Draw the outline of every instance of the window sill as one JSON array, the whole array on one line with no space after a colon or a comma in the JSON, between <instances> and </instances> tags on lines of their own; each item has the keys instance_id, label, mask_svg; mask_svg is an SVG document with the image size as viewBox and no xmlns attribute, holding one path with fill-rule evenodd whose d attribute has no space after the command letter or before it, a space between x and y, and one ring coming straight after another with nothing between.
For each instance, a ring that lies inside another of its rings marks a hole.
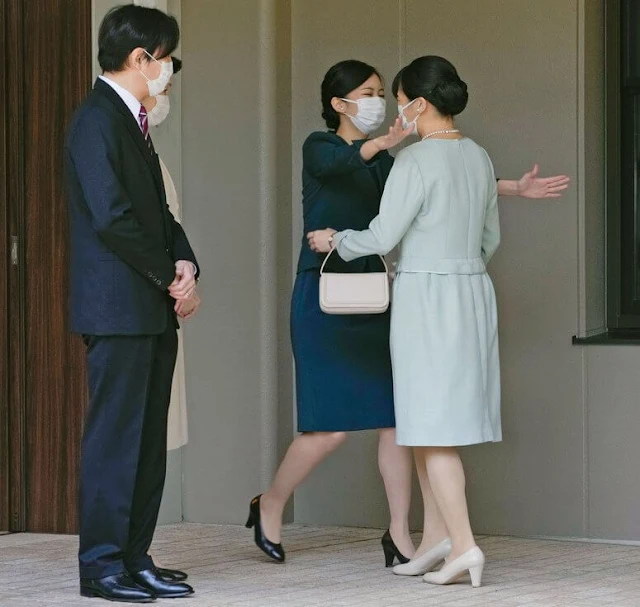
<instances>
[{"instance_id":1,"label":"window sill","mask_svg":"<svg viewBox=\"0 0 640 607\"><path fill-rule=\"evenodd\" d=\"M572 341L572 345L584 346L588 346L592 345L597 346L625 346L640 345L640 331L630 330L626 331L605 332L587 337L581 337L573 336Z\"/></svg>"}]
</instances>

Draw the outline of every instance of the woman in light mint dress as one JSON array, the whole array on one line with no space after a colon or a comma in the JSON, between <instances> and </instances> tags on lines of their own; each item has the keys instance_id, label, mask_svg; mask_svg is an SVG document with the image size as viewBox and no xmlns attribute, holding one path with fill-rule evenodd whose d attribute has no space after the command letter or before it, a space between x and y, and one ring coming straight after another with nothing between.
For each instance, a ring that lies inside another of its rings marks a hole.
<instances>
[{"instance_id":1,"label":"woman in light mint dress","mask_svg":"<svg viewBox=\"0 0 640 607\"><path fill-rule=\"evenodd\" d=\"M456 447L501 440L500 383L496 297L486 266L500 243L496 180L491 162L485 150L454 127L453 117L463 111L468 100L467 88L452 65L442 57L429 56L417 59L398 74L393 87L404 126L413 125L421 140L399 152L384 189L380 212L365 231L323 229L309 234L311 248L324 253L334 246L345 262L374 254L384 255L399 245L399 260L393 290L391 340L397 443L413 447L424 503L426 524L421 545L410 563L395 566L394 572L400 575L423 575L427 583L448 584L470 571L472 586L480 586L485 556L476 545L470 526L466 502L464 471ZM445 565L437 572L430 571L446 557Z\"/></svg>"}]
</instances>

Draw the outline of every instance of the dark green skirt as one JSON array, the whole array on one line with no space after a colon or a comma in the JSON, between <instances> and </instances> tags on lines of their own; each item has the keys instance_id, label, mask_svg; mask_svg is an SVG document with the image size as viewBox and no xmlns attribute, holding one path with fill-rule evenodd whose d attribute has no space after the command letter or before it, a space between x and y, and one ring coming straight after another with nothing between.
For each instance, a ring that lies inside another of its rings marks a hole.
<instances>
[{"instance_id":1,"label":"dark green skirt","mask_svg":"<svg viewBox=\"0 0 640 607\"><path fill-rule=\"evenodd\" d=\"M298 432L325 431L351 431L395 427L392 374L389 345L390 312L378 315L327 315L319 308L319 270L308 270L298 274L294 288L291 307L291 336L296 369Z\"/></svg>"}]
</instances>

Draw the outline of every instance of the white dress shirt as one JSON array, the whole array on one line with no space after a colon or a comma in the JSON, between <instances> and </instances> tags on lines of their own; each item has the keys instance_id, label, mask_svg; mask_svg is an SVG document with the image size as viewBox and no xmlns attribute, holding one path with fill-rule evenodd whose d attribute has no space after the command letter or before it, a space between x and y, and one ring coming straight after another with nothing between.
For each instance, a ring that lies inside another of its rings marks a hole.
<instances>
[{"instance_id":1,"label":"white dress shirt","mask_svg":"<svg viewBox=\"0 0 640 607\"><path fill-rule=\"evenodd\" d=\"M133 115L138 125L142 128L140 124L139 116L142 105L138 99L129 91L114 81L100 74L99 78L110 86L119 96L127 106Z\"/></svg>"}]
</instances>

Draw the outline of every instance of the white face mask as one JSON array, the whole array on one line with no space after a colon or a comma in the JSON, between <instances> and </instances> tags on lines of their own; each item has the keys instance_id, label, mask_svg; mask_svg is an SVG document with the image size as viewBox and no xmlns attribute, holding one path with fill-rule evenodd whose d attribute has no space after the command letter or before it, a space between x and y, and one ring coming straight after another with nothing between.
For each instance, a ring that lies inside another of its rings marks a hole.
<instances>
[{"instance_id":1,"label":"white face mask","mask_svg":"<svg viewBox=\"0 0 640 607\"><path fill-rule=\"evenodd\" d=\"M165 94L155 96L156 104L153 109L148 112L147 117L149 126L155 127L162 123L167 117L170 111L170 103L169 96Z\"/></svg>"},{"instance_id":2,"label":"white face mask","mask_svg":"<svg viewBox=\"0 0 640 607\"><path fill-rule=\"evenodd\" d=\"M415 118L410 122L407 119L404 113L404 110L414 103L418 99L415 99L402 107L399 103L398 106L398 112L400 117L401 117L403 129L413 128L413 133L416 133L416 127L418 118L420 114L417 114Z\"/></svg>"},{"instance_id":3,"label":"white face mask","mask_svg":"<svg viewBox=\"0 0 640 607\"><path fill-rule=\"evenodd\" d=\"M173 74L173 61L159 61L145 50L145 52L150 58L159 63L161 67L161 71L158 77L154 79L149 79L140 68L139 70L142 75L147 81L150 96L157 96L165 90Z\"/></svg>"},{"instance_id":4,"label":"white face mask","mask_svg":"<svg viewBox=\"0 0 640 607\"><path fill-rule=\"evenodd\" d=\"M356 115L354 116L346 114L351 120L355 127L362 133L367 135L377 130L381 126L385 119L386 115L386 102L385 98L377 96L378 97L364 97L357 100L343 99L342 100L349 103L357 104L358 108Z\"/></svg>"}]
</instances>

